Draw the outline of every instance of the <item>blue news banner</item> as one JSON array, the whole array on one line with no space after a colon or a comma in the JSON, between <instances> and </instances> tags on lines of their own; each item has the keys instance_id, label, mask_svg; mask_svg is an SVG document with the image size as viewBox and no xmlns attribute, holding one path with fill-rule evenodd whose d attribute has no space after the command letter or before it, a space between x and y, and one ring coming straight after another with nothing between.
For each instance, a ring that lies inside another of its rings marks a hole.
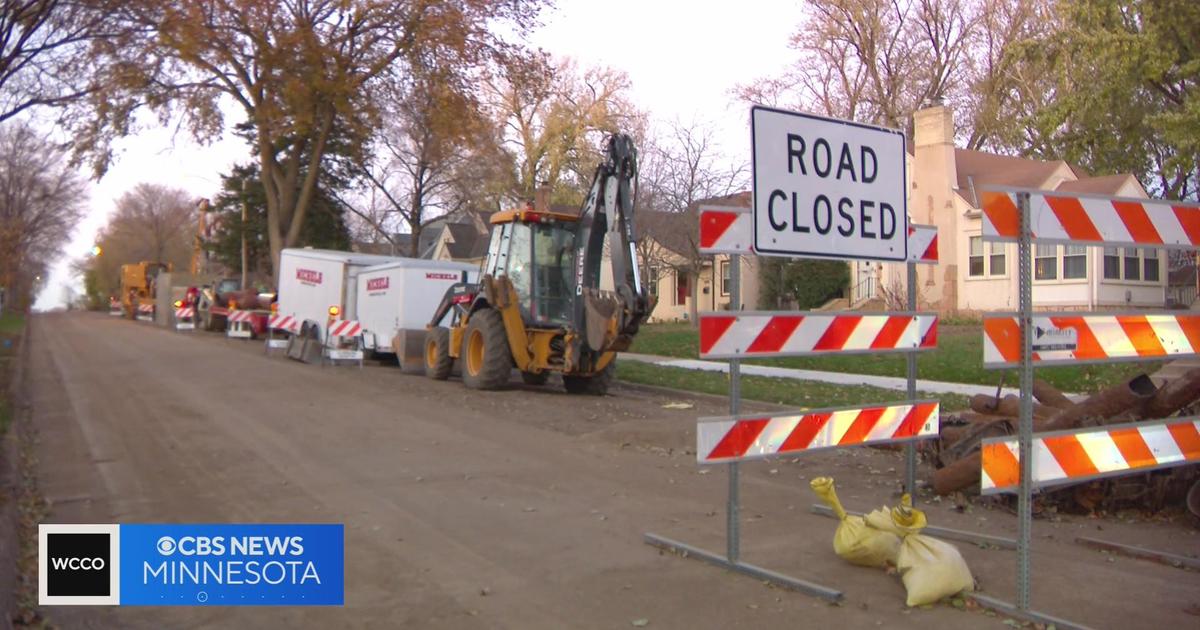
<instances>
[{"instance_id":1,"label":"blue news banner","mask_svg":"<svg viewBox=\"0 0 1200 630\"><path fill-rule=\"evenodd\" d=\"M119 529L120 567L119 597L121 605L344 605L344 529L342 524L122 524Z\"/></svg>"}]
</instances>

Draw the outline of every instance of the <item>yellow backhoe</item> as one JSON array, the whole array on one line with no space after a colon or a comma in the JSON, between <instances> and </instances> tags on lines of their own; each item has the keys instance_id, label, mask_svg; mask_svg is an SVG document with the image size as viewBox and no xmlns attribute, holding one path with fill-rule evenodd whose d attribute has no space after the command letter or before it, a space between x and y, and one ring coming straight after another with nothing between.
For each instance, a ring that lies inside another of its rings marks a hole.
<instances>
[{"instance_id":1,"label":"yellow backhoe","mask_svg":"<svg viewBox=\"0 0 1200 630\"><path fill-rule=\"evenodd\" d=\"M448 290L427 329L425 348L425 372L430 378L447 379L457 359L465 386L476 389L495 389L507 385L514 365L528 384L543 385L551 373L561 373L566 390L572 393L605 394L614 372L616 352L625 350L652 309L638 272L633 219L637 156L631 137L618 133L607 140L604 160L597 168L588 197L578 215L558 213L532 206L495 214L487 258L478 284L458 283ZM611 291L600 290L601 266L607 235L614 287Z\"/></svg>"}]
</instances>

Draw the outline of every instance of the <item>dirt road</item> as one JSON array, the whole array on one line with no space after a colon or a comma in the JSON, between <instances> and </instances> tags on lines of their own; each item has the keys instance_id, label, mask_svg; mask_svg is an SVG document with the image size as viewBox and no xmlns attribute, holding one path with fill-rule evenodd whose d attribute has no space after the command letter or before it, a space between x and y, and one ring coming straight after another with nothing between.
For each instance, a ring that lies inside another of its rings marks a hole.
<instances>
[{"instance_id":1,"label":"dirt road","mask_svg":"<svg viewBox=\"0 0 1200 630\"><path fill-rule=\"evenodd\" d=\"M52 505L48 522L334 522L346 524L346 605L342 608L57 608L43 611L61 627L182 627L627 628L643 618L649 628L1002 627L998 619L944 605L908 611L898 577L846 565L830 551L834 521L809 513L808 478L833 474L847 507L860 509L891 501L902 462L897 452L845 449L792 461L743 465L744 559L846 591L846 602L837 607L643 545L642 534L650 530L714 550L723 549L725 470L697 468L693 453L695 417L725 412L719 400L672 397L624 388L605 398L568 397L555 387L474 394L455 381L436 382L383 367L325 369L262 355L261 346L201 333L181 334L99 315L57 314L32 319L30 381L35 424L40 434L40 486ZM1140 561L1109 557L1071 544L1079 532L1195 555L1200 535L1177 524L1097 522L1082 517L1058 523L1036 523L1034 602L1038 609L1097 627L1186 627L1198 622L1186 609L1200 605L1200 574ZM986 593L1012 601L1015 557L1012 552L959 545ZM930 523L1012 536L1016 520L1002 510L953 511L947 503L928 504ZM691 409L664 409L669 401L692 403Z\"/></svg>"}]
</instances>

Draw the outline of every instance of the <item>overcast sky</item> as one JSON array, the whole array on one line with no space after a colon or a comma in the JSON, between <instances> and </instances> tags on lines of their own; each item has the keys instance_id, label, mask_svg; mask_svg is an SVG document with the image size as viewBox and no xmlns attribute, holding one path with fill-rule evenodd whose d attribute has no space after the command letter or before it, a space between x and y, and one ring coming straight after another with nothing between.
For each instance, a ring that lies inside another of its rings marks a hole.
<instances>
[{"instance_id":1,"label":"overcast sky","mask_svg":"<svg viewBox=\"0 0 1200 630\"><path fill-rule=\"evenodd\" d=\"M748 106L733 100L729 91L738 84L779 73L794 56L786 43L802 17L799 0L755 0L745 3L714 3L679 0L558 0L559 7L543 16L544 27L532 36L532 43L557 56L573 57L583 66L608 66L628 73L634 102L657 119L710 122L719 128L724 153L739 161L749 161ZM116 160L104 178L91 185L90 212L56 266L34 308L47 309L63 305L68 286L79 293L83 284L68 272L67 261L85 255L120 195L142 181L183 188L198 198L216 196L222 174L233 164L250 160L249 149L241 139L229 137L209 146L199 146L188 138L185 131L156 127L120 141Z\"/></svg>"}]
</instances>

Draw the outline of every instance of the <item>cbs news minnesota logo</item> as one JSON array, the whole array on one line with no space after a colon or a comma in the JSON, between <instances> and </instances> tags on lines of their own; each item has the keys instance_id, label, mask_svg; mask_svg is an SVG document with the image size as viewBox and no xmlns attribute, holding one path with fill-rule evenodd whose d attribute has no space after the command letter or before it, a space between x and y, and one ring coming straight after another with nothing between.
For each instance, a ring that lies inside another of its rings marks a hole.
<instances>
[{"instance_id":1,"label":"cbs news minnesota logo","mask_svg":"<svg viewBox=\"0 0 1200 630\"><path fill-rule=\"evenodd\" d=\"M344 526L340 524L43 524L39 525L39 605L101 605L200 606L211 605L270 606L339 606L344 604Z\"/></svg>"}]
</instances>

